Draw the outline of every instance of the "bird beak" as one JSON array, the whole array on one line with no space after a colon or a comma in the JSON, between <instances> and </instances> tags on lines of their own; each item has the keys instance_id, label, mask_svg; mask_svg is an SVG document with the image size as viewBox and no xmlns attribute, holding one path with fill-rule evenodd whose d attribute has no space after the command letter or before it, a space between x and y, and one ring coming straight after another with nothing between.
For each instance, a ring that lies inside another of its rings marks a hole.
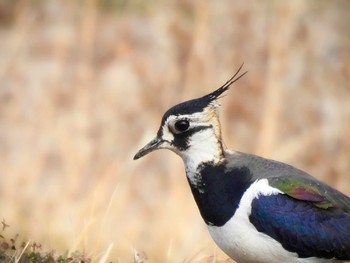
<instances>
[{"instance_id":1,"label":"bird beak","mask_svg":"<svg viewBox=\"0 0 350 263\"><path fill-rule=\"evenodd\" d=\"M133 159L136 160L142 157L155 150L160 149L161 144L165 141L162 140L157 137L151 141L137 152Z\"/></svg>"}]
</instances>

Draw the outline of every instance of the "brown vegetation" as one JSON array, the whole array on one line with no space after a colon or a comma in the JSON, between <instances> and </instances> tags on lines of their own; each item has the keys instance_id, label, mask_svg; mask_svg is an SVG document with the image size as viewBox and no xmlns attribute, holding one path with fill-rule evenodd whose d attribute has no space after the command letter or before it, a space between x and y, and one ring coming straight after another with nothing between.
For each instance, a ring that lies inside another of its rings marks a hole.
<instances>
[{"instance_id":1,"label":"brown vegetation","mask_svg":"<svg viewBox=\"0 0 350 263\"><path fill-rule=\"evenodd\" d=\"M171 152L157 152L137 162L131 160L136 151L155 135L163 112L176 103L203 95L224 83L243 61L248 74L235 85L222 100L221 120L226 144L229 148L258 154L290 163L305 170L350 196L350 26L350 3L346 1L299 0L295 1L214 1L66 0L60 1L0 0L0 216L8 222L10 235L18 233L28 241L37 241L47 248L63 252L81 250L95 261L132 262L137 254L151 262L226 262L227 258L215 245L209 236L197 210L185 178L182 161Z\"/></svg>"}]
</instances>

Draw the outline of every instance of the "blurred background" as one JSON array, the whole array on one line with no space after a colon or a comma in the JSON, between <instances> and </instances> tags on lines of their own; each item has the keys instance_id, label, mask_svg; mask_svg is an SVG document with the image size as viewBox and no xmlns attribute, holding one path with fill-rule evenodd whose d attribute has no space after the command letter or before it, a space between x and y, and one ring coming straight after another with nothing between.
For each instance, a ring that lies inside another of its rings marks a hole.
<instances>
[{"instance_id":1,"label":"blurred background","mask_svg":"<svg viewBox=\"0 0 350 263\"><path fill-rule=\"evenodd\" d=\"M135 249L148 262L231 262L212 241L200 216L186 181L182 160L169 151L158 151L138 161L131 160L138 149L155 136L163 113L174 104L203 95L217 88L232 76L242 63L249 73L232 87L226 97L221 99L221 120L225 144L232 149L253 153L286 162L305 170L350 196L350 1L301 0L289 1L258 1L142 0L0 0L0 218L10 225L6 233L18 233L22 239L40 242L43 247L61 252L83 251L96 262L106 255L111 262L133 262Z\"/></svg>"}]
</instances>

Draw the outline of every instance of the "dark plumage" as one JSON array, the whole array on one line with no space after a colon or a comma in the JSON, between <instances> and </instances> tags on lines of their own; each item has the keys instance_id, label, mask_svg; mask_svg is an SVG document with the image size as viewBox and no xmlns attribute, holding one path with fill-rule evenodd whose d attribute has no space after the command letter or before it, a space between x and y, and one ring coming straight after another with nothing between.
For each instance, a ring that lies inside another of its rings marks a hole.
<instances>
[{"instance_id":1,"label":"dark plumage","mask_svg":"<svg viewBox=\"0 0 350 263\"><path fill-rule=\"evenodd\" d=\"M329 259L334 258L341 260L350 260L350 214L338 209L324 209L316 207L312 202L306 202L295 199L287 195L278 194L270 196L261 196L253 201L251 214L249 218L258 231L266 234L281 243L286 250L297 253L300 258L316 257Z\"/></svg>"},{"instance_id":2,"label":"dark plumage","mask_svg":"<svg viewBox=\"0 0 350 263\"><path fill-rule=\"evenodd\" d=\"M208 224L218 226L222 226L231 218L238 207L241 197L252 182L252 175L247 167L238 167L227 171L224 166L218 167L209 163L207 164L203 164L199 169L200 178L197 186L195 186L190 183L191 189L197 204L201 208L200 212L204 220ZM214 176L219 173L221 177Z\"/></svg>"}]
</instances>

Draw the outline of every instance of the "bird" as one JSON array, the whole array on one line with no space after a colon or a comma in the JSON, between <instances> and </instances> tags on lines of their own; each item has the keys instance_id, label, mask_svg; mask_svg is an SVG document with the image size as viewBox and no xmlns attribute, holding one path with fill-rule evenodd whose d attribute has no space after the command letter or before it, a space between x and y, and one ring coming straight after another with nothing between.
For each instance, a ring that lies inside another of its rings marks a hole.
<instances>
[{"instance_id":1,"label":"bird","mask_svg":"<svg viewBox=\"0 0 350 263\"><path fill-rule=\"evenodd\" d=\"M169 149L181 157L185 165L186 177L200 213L214 241L230 258L240 263L304 262L343 262L350 261L350 198L344 194L303 171L288 164L247 153L228 149L223 142L222 133L219 118L219 106L218 99L239 79L248 72L240 73L243 63L233 76L223 85L207 95L175 105L164 113L156 137L137 152L133 160L138 159L157 149Z\"/></svg>"}]
</instances>

